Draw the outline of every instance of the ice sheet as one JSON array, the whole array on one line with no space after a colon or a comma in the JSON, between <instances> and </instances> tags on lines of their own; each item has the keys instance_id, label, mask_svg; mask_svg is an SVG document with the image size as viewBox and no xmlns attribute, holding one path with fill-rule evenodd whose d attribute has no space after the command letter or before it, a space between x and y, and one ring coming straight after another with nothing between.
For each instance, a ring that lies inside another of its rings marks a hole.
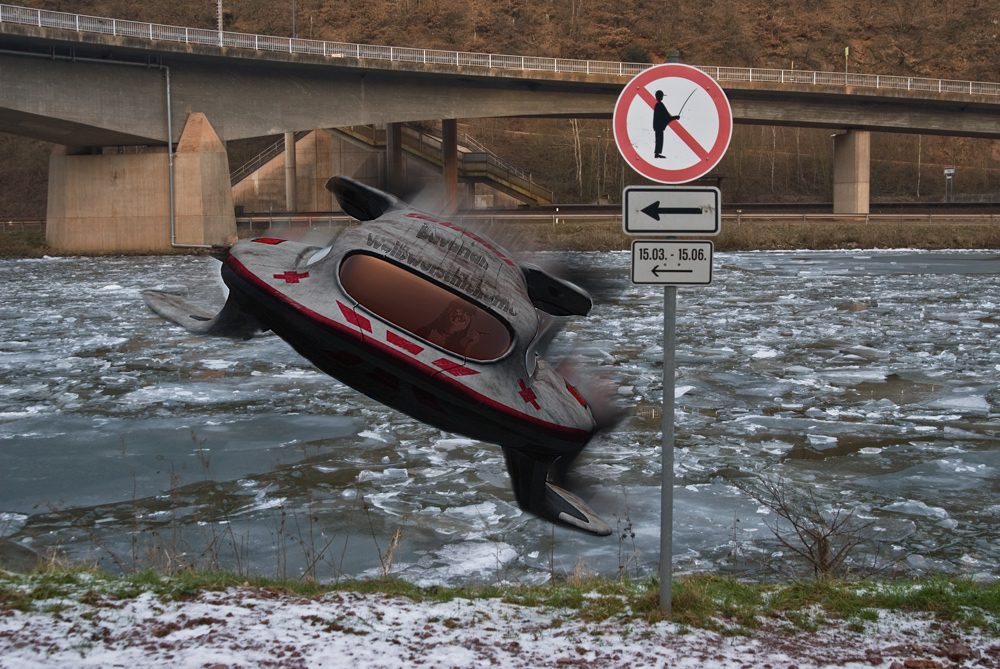
<instances>
[{"instance_id":1,"label":"ice sheet","mask_svg":"<svg viewBox=\"0 0 1000 669\"><path fill-rule=\"evenodd\" d=\"M261 573L316 571L323 578L378 573L396 529L401 531L393 562L406 577L424 583L503 579L533 582L583 566L599 573L655 573L659 559L662 390L662 291L628 282L628 253L538 254L538 259L576 267L574 279L595 295L592 317L570 319L550 350L553 357L572 356L581 372L610 379L626 418L587 447L567 481L614 529L606 540L557 529L518 510L500 449L413 422L318 372L273 334L243 342L195 337L164 322L143 307L141 289L168 289L218 307L223 302L216 261L206 258L78 258L0 261L6 296L0 312L0 534L42 552L53 549L109 564L131 553L130 533L140 521L142 541L171 542L196 557L209 545L224 546L217 559L248 561ZM995 530L1000 504L999 356L994 335L1000 322L1000 259L986 252L858 251L716 254L713 286L679 289L676 362L675 563L682 570L728 570L764 576L801 568L789 551L779 550L759 505L736 487L742 481L764 474L833 508L845 504L874 521L871 540L861 551L901 551L906 569L982 574L1000 562Z\"/></svg>"}]
</instances>

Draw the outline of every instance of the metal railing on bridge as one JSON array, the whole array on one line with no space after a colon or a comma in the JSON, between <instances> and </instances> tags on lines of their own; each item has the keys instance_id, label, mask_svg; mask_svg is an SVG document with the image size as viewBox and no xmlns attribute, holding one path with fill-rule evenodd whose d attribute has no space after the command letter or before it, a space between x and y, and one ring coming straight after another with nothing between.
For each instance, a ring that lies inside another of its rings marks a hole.
<instances>
[{"instance_id":1,"label":"metal railing on bridge","mask_svg":"<svg viewBox=\"0 0 1000 669\"><path fill-rule=\"evenodd\" d=\"M527 71L543 71L611 75L631 77L652 66L648 64L460 52L344 43L239 33L207 29L172 26L81 15L0 4L0 23L6 22L119 36L193 44L349 58ZM696 66L720 82L735 81L819 85L952 93L1000 97L1000 83L948 80L898 76L774 69Z\"/></svg>"}]
</instances>

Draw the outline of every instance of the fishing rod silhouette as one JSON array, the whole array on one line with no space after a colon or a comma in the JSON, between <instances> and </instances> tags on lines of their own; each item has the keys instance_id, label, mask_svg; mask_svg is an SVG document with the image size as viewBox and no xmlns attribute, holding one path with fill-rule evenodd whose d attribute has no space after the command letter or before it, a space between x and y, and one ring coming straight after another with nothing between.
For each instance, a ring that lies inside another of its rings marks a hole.
<instances>
[{"instance_id":1,"label":"fishing rod silhouette","mask_svg":"<svg viewBox=\"0 0 1000 669\"><path fill-rule=\"evenodd\" d=\"M664 136L664 132L670 123L679 120L686 105L698 88L694 88L686 99L677 115L671 115L663 102L664 94L662 90L657 90L655 96L657 101L653 108L653 128L655 136L654 158L665 158L662 154Z\"/></svg>"}]
</instances>

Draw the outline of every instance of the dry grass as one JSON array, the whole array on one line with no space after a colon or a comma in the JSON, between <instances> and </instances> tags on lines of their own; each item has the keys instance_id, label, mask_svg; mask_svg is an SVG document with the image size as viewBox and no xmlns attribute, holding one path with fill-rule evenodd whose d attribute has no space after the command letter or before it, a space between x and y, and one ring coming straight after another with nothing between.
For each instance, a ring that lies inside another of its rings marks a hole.
<instances>
[{"instance_id":1,"label":"dry grass","mask_svg":"<svg viewBox=\"0 0 1000 669\"><path fill-rule=\"evenodd\" d=\"M1000 249L1000 224L978 223L919 222L911 220L900 222L846 222L834 220L813 219L805 222L799 219L745 219L740 222L725 220L720 234L712 239L717 251L746 251L755 250L911 248L920 249ZM514 249L594 251L627 250L635 237L624 234L618 221L610 220L606 222L566 223L516 223L494 232L497 239Z\"/></svg>"},{"instance_id":2,"label":"dry grass","mask_svg":"<svg viewBox=\"0 0 1000 669\"><path fill-rule=\"evenodd\" d=\"M0 233L0 258L11 258L40 257L50 252L49 248L45 243L45 231L9 231Z\"/></svg>"},{"instance_id":3,"label":"dry grass","mask_svg":"<svg viewBox=\"0 0 1000 669\"><path fill-rule=\"evenodd\" d=\"M795 220L754 220L724 224L722 232L715 240L716 249L722 251L758 250L888 248L951 249L1000 249L1000 224L901 221L862 223L819 219L806 222Z\"/></svg>"},{"instance_id":4,"label":"dry grass","mask_svg":"<svg viewBox=\"0 0 1000 669\"><path fill-rule=\"evenodd\" d=\"M718 236L711 238L717 251L858 249L892 248L937 249L1000 249L1000 217L992 224L987 216L975 222L938 220L931 222L912 219L864 222L846 221L813 217L806 221L796 218L733 218L727 217ZM553 223L548 221L512 221L480 230L513 251L547 250L600 251L627 250L635 237L624 234L619 219L609 217L606 221L594 220ZM0 258L36 257L59 252L46 246L43 232L0 232Z\"/></svg>"}]
</instances>

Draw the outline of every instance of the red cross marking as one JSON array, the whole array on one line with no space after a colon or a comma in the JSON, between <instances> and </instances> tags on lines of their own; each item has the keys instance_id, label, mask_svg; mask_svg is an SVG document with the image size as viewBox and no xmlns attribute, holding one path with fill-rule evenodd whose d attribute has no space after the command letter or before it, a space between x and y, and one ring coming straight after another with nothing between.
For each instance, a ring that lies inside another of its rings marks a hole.
<instances>
[{"instance_id":1,"label":"red cross marking","mask_svg":"<svg viewBox=\"0 0 1000 669\"><path fill-rule=\"evenodd\" d=\"M290 270L280 274L275 274L272 276L276 279L283 279L287 283L299 283L301 279L309 278L309 272L300 273Z\"/></svg>"},{"instance_id":2,"label":"red cross marking","mask_svg":"<svg viewBox=\"0 0 1000 669\"><path fill-rule=\"evenodd\" d=\"M540 410L540 406L537 401L537 397L531 388L527 386L523 380L519 379L518 383L521 389L518 394L522 397L525 402L532 405L536 410Z\"/></svg>"}]
</instances>

